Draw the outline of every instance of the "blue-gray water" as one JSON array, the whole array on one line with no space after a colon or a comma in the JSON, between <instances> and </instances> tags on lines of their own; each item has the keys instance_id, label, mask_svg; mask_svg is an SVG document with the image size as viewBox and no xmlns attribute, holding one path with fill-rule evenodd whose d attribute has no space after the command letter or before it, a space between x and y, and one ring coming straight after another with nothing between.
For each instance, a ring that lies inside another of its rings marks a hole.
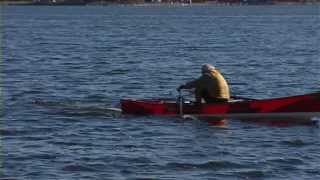
<instances>
[{"instance_id":1,"label":"blue-gray water","mask_svg":"<svg viewBox=\"0 0 320 180\"><path fill-rule=\"evenodd\" d=\"M229 121L225 128L214 127L200 121L183 121L175 118L143 117L125 117L107 112L104 108L116 106L121 98L176 97L175 88L182 83L199 75L201 63L211 63L220 69L230 83L233 94L255 98L277 97L319 91L320 86L319 31L319 6L155 6L57 7L1 7L1 34L2 38L1 75L2 101L1 114L1 178L28 179L191 179L320 179L320 138L319 128L311 126L273 127L233 120Z\"/></svg>"}]
</instances>

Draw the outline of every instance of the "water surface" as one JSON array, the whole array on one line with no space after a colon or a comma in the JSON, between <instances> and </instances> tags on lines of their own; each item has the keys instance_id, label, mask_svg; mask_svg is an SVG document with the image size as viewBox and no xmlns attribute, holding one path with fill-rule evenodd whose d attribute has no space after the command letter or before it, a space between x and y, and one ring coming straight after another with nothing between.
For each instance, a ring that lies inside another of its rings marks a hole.
<instances>
[{"instance_id":1,"label":"water surface","mask_svg":"<svg viewBox=\"0 0 320 180\"><path fill-rule=\"evenodd\" d=\"M1 130L2 152L1 177L17 179L279 179L318 179L320 175L320 152L319 128L306 126L282 127L273 127L230 120L225 128L214 127L200 121L185 121L175 118L135 117L125 117L105 111L106 107L117 106L121 98L176 97L175 88L182 83L199 76L201 63L211 63L221 70L231 85L233 95L255 98L266 98L300 94L319 91L320 64L319 53L319 16L318 6L164 6L149 7L125 6L45 7L2 7L1 31L2 35L2 99Z\"/></svg>"}]
</instances>

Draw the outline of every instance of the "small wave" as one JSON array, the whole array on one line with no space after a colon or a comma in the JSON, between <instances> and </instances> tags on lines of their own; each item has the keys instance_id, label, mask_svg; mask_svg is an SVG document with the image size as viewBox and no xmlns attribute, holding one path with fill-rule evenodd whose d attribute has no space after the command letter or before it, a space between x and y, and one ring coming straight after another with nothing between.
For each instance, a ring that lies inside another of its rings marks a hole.
<instances>
[{"instance_id":1,"label":"small wave","mask_svg":"<svg viewBox=\"0 0 320 180\"><path fill-rule=\"evenodd\" d=\"M289 165L297 165L305 163L300 159L296 158L276 158L278 159L273 159L266 161L269 162L278 164Z\"/></svg>"},{"instance_id":2,"label":"small wave","mask_svg":"<svg viewBox=\"0 0 320 180\"><path fill-rule=\"evenodd\" d=\"M88 147L93 146L99 146L96 144L91 143L87 142L86 143L78 142L66 142L58 141L56 142L49 142L52 144L58 145L73 146L84 146Z\"/></svg>"},{"instance_id":3,"label":"small wave","mask_svg":"<svg viewBox=\"0 0 320 180\"><path fill-rule=\"evenodd\" d=\"M114 159L114 161L121 162L129 163L137 165L143 165L143 166L145 165L154 163L153 161L148 158L140 156L141 157L118 157Z\"/></svg>"},{"instance_id":4,"label":"small wave","mask_svg":"<svg viewBox=\"0 0 320 180\"><path fill-rule=\"evenodd\" d=\"M62 168L63 171L74 172L94 172L99 171L98 169L90 167L83 165L76 165L70 164L72 165L67 165Z\"/></svg>"},{"instance_id":5,"label":"small wave","mask_svg":"<svg viewBox=\"0 0 320 180\"><path fill-rule=\"evenodd\" d=\"M39 106L48 107L59 107L68 105L70 103L62 102L53 101L39 100L34 100L32 103Z\"/></svg>"},{"instance_id":6,"label":"small wave","mask_svg":"<svg viewBox=\"0 0 320 180\"><path fill-rule=\"evenodd\" d=\"M239 177L240 176L241 178L248 179L252 179L261 178L267 175L266 174L264 171L258 170L243 170L245 171L241 171L237 173Z\"/></svg>"},{"instance_id":7,"label":"small wave","mask_svg":"<svg viewBox=\"0 0 320 180\"><path fill-rule=\"evenodd\" d=\"M309 145L309 143L307 143L302 140L297 139L295 140L282 141L281 144L282 144L294 147L298 147L305 146Z\"/></svg>"},{"instance_id":8,"label":"small wave","mask_svg":"<svg viewBox=\"0 0 320 180\"><path fill-rule=\"evenodd\" d=\"M0 109L0 117L4 117L6 114L4 110L2 110L5 108Z\"/></svg>"},{"instance_id":9,"label":"small wave","mask_svg":"<svg viewBox=\"0 0 320 180\"><path fill-rule=\"evenodd\" d=\"M109 71L110 75L118 75L125 74L129 72L129 70L125 69L116 69L112 70L110 73Z\"/></svg>"},{"instance_id":10,"label":"small wave","mask_svg":"<svg viewBox=\"0 0 320 180\"><path fill-rule=\"evenodd\" d=\"M28 134L28 131L15 129L0 129L0 135L3 136L16 136Z\"/></svg>"},{"instance_id":11,"label":"small wave","mask_svg":"<svg viewBox=\"0 0 320 180\"><path fill-rule=\"evenodd\" d=\"M8 177L0 177L0 180L18 180L20 178Z\"/></svg>"},{"instance_id":12,"label":"small wave","mask_svg":"<svg viewBox=\"0 0 320 180\"><path fill-rule=\"evenodd\" d=\"M138 176L140 177L129 178L128 180L159 180L163 178L156 178L152 176L148 177L142 177Z\"/></svg>"},{"instance_id":13,"label":"small wave","mask_svg":"<svg viewBox=\"0 0 320 180\"><path fill-rule=\"evenodd\" d=\"M30 156L30 159L39 159L50 160L58 158L57 157L57 155L51 154L38 154Z\"/></svg>"},{"instance_id":14,"label":"small wave","mask_svg":"<svg viewBox=\"0 0 320 180\"><path fill-rule=\"evenodd\" d=\"M79 110L66 110L55 112L55 114L58 114L68 116L101 116L105 117L114 118L121 117L121 115L120 111L116 112L112 111L108 111L107 109L103 110L99 110L95 109L97 110L87 110L83 111Z\"/></svg>"},{"instance_id":15,"label":"small wave","mask_svg":"<svg viewBox=\"0 0 320 180\"><path fill-rule=\"evenodd\" d=\"M40 141L49 139L49 137L45 136L41 136L27 135L29 136L25 136L21 137L22 140L31 141Z\"/></svg>"},{"instance_id":16,"label":"small wave","mask_svg":"<svg viewBox=\"0 0 320 180\"><path fill-rule=\"evenodd\" d=\"M240 164L235 163L228 161L209 161L207 162L198 164L188 163L168 163L166 166L170 168L171 170L171 168L183 170L200 169L213 169L218 170L216 169L233 168L243 168L244 166Z\"/></svg>"},{"instance_id":17,"label":"small wave","mask_svg":"<svg viewBox=\"0 0 320 180\"><path fill-rule=\"evenodd\" d=\"M91 94L90 96L90 94L84 98L86 99L86 102L92 103L96 103L111 104L117 102L118 100L113 97L106 96L101 94L93 94L93 95Z\"/></svg>"},{"instance_id":18,"label":"small wave","mask_svg":"<svg viewBox=\"0 0 320 180\"><path fill-rule=\"evenodd\" d=\"M134 171L128 169L124 169L120 171L121 173L126 175L130 174L134 174Z\"/></svg>"}]
</instances>

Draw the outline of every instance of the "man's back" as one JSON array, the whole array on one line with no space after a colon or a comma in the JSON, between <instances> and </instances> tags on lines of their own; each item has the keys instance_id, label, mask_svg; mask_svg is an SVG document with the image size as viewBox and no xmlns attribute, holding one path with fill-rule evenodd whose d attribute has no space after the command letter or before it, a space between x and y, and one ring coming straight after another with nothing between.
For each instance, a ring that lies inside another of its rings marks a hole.
<instances>
[{"instance_id":1,"label":"man's back","mask_svg":"<svg viewBox=\"0 0 320 180\"><path fill-rule=\"evenodd\" d=\"M208 99L206 98L220 99L224 99L228 100L230 98L230 94L228 85L226 81L219 71L217 70L211 71L213 72L203 74L198 80L196 87L196 96L200 96L203 98Z\"/></svg>"}]
</instances>

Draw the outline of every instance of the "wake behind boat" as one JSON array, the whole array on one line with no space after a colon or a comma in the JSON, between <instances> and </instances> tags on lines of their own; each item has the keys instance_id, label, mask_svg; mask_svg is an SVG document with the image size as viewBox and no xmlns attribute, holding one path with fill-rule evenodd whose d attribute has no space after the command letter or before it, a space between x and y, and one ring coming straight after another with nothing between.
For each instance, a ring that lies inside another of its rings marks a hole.
<instances>
[{"instance_id":1,"label":"wake behind boat","mask_svg":"<svg viewBox=\"0 0 320 180\"><path fill-rule=\"evenodd\" d=\"M160 99L139 100L133 99L122 99L121 103L122 114L139 115L164 116L190 116L202 118L209 118L214 119L229 118L251 120L278 120L299 123L308 123L312 121L313 117L320 117L320 92L279 98L265 99L260 99L233 100L223 103L197 104L187 101L183 101L182 99L177 101L172 100Z\"/></svg>"}]
</instances>

